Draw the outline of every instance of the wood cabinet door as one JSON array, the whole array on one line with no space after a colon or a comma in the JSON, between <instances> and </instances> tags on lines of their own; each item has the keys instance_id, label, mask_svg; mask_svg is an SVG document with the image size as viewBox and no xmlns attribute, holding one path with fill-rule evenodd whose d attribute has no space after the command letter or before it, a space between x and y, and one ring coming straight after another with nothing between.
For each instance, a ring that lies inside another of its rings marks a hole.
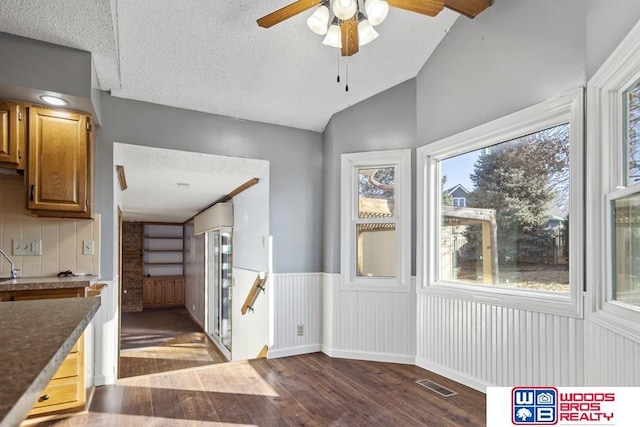
<instances>
[{"instance_id":1,"label":"wood cabinet door","mask_svg":"<svg viewBox=\"0 0 640 427\"><path fill-rule=\"evenodd\" d=\"M174 298L174 294L175 280L165 280L164 289L164 303L167 305L173 305L175 301Z\"/></svg>"},{"instance_id":2,"label":"wood cabinet door","mask_svg":"<svg viewBox=\"0 0 640 427\"><path fill-rule=\"evenodd\" d=\"M163 305L164 303L164 280L155 280L154 283L154 300L153 304L156 305Z\"/></svg>"},{"instance_id":3,"label":"wood cabinet door","mask_svg":"<svg viewBox=\"0 0 640 427\"><path fill-rule=\"evenodd\" d=\"M4 100L0 100L0 167L11 168L24 169L25 159L25 146L24 142L26 125L26 118L23 113L24 108L21 104Z\"/></svg>"},{"instance_id":4,"label":"wood cabinet door","mask_svg":"<svg viewBox=\"0 0 640 427\"><path fill-rule=\"evenodd\" d=\"M174 296L174 300L176 304L180 304L183 305L185 301L184 293L185 287L185 280L183 279L176 279L175 281Z\"/></svg>"},{"instance_id":5,"label":"wood cabinet door","mask_svg":"<svg viewBox=\"0 0 640 427\"><path fill-rule=\"evenodd\" d=\"M154 291L155 287L154 284L154 280L149 280L145 279L143 282L143 306L150 306L154 305L155 298L154 297Z\"/></svg>"},{"instance_id":6,"label":"wood cabinet door","mask_svg":"<svg viewBox=\"0 0 640 427\"><path fill-rule=\"evenodd\" d=\"M77 112L63 111L39 107L29 107L29 202L28 209L78 213L89 213L90 179L90 116Z\"/></svg>"}]
</instances>

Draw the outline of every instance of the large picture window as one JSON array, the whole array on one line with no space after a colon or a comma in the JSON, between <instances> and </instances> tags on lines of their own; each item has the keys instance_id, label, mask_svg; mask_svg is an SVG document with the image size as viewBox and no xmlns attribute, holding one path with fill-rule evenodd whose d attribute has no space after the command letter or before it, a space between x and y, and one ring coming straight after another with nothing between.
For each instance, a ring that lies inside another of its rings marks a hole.
<instances>
[{"instance_id":1,"label":"large picture window","mask_svg":"<svg viewBox=\"0 0 640 427\"><path fill-rule=\"evenodd\" d=\"M425 188L419 190L422 225L420 249L422 291L495 301L497 293L501 304L577 316L581 315L582 269L581 240L583 215L582 200L582 91L577 91L420 148L417 154Z\"/></svg>"},{"instance_id":2,"label":"large picture window","mask_svg":"<svg viewBox=\"0 0 640 427\"><path fill-rule=\"evenodd\" d=\"M562 293L569 292L569 247L568 243L570 162L570 124L561 124L556 126L466 153L439 160L440 178L442 182L460 185L468 191L466 206L449 199L447 190L442 187L440 226L440 280L482 285L499 286Z\"/></svg>"},{"instance_id":3,"label":"large picture window","mask_svg":"<svg viewBox=\"0 0 640 427\"><path fill-rule=\"evenodd\" d=\"M342 258L343 286L350 289L383 290L408 290L409 243L410 199L410 150L395 150L391 151L345 154L342 157Z\"/></svg>"}]
</instances>

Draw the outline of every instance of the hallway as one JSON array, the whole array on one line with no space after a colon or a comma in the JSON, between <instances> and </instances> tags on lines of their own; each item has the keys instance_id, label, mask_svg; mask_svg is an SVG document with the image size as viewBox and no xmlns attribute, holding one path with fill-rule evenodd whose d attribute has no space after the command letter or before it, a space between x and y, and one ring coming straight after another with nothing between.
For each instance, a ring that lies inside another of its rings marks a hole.
<instances>
[{"instance_id":1,"label":"hallway","mask_svg":"<svg viewBox=\"0 0 640 427\"><path fill-rule=\"evenodd\" d=\"M122 314L120 365L120 378L124 378L208 365L227 361L198 325L191 318L184 308L153 310Z\"/></svg>"}]
</instances>

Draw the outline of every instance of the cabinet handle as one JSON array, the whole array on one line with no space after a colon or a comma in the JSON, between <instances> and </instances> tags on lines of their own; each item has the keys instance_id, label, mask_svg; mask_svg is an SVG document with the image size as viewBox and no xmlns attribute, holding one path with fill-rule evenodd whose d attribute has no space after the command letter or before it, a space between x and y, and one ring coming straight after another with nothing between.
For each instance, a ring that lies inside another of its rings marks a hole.
<instances>
[{"instance_id":1,"label":"cabinet handle","mask_svg":"<svg viewBox=\"0 0 640 427\"><path fill-rule=\"evenodd\" d=\"M34 189L35 185L33 184L32 183L30 190L30 200L33 201L34 199Z\"/></svg>"},{"instance_id":2,"label":"cabinet handle","mask_svg":"<svg viewBox=\"0 0 640 427\"><path fill-rule=\"evenodd\" d=\"M47 394L42 395L39 399L39 403L40 402L46 401L50 399L50 396Z\"/></svg>"}]
</instances>

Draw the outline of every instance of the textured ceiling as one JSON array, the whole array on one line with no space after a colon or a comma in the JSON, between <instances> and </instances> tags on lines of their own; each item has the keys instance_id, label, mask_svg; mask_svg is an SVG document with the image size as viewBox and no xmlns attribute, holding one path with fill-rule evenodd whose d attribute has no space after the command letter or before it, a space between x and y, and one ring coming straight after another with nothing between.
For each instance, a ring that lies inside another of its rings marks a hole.
<instances>
[{"instance_id":1,"label":"textured ceiling","mask_svg":"<svg viewBox=\"0 0 640 427\"><path fill-rule=\"evenodd\" d=\"M141 221L182 222L196 214L222 196L226 195L236 188L255 177L267 176L268 165L267 161L229 157L116 143L114 147L114 164L124 166L128 189L122 192L122 202L123 216L124 220ZM178 183L187 183L189 188L179 188Z\"/></svg>"},{"instance_id":2,"label":"textured ceiling","mask_svg":"<svg viewBox=\"0 0 640 427\"><path fill-rule=\"evenodd\" d=\"M387 20L377 27L380 36L352 57L338 61L339 50L322 45L322 37L312 33L306 26L306 19L313 11L308 11L268 29L259 28L255 20L288 4L293 0L244 0L230 1L208 0L2 0L0 31L90 51L93 55L101 90L110 90L115 96L257 121L313 130L321 131L334 113L415 76L459 15L445 8L435 19L391 7ZM349 92L344 91L345 71L348 64ZM338 68L342 77L342 84L335 83Z\"/></svg>"}]
</instances>

